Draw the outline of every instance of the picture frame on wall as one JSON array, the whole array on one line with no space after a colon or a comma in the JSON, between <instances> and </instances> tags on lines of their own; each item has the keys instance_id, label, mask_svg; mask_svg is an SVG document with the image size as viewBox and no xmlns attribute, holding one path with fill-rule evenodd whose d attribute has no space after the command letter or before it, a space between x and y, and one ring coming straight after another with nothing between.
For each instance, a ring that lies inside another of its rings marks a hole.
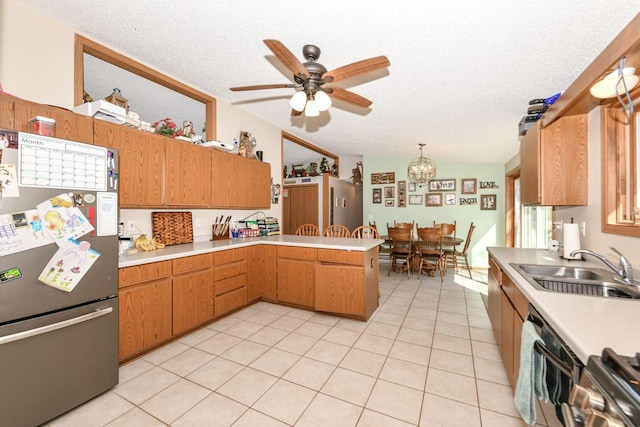
<instances>
[{"instance_id":1,"label":"picture frame on wall","mask_svg":"<svg viewBox=\"0 0 640 427\"><path fill-rule=\"evenodd\" d=\"M373 199L372 203L375 204L381 204L382 202L382 189L380 188L374 188L372 189L373 195Z\"/></svg>"},{"instance_id":2,"label":"picture frame on wall","mask_svg":"<svg viewBox=\"0 0 640 427\"><path fill-rule=\"evenodd\" d=\"M456 194L454 193L445 193L444 198L445 196L444 204L447 205L455 205L456 203Z\"/></svg>"},{"instance_id":3,"label":"picture frame on wall","mask_svg":"<svg viewBox=\"0 0 640 427\"><path fill-rule=\"evenodd\" d=\"M409 205L422 205L423 200L423 196L421 195L410 195L409 198Z\"/></svg>"},{"instance_id":4,"label":"picture frame on wall","mask_svg":"<svg viewBox=\"0 0 640 427\"><path fill-rule=\"evenodd\" d=\"M388 199L390 200L385 200L385 207L393 207L394 205L394 200L392 199Z\"/></svg>"},{"instance_id":5,"label":"picture frame on wall","mask_svg":"<svg viewBox=\"0 0 640 427\"><path fill-rule=\"evenodd\" d=\"M486 195L481 195L480 198L480 209L483 210L496 210L496 194L488 194Z\"/></svg>"},{"instance_id":6,"label":"picture frame on wall","mask_svg":"<svg viewBox=\"0 0 640 427\"><path fill-rule=\"evenodd\" d=\"M456 191L456 179L435 179L429 181L429 191Z\"/></svg>"},{"instance_id":7,"label":"picture frame on wall","mask_svg":"<svg viewBox=\"0 0 640 427\"><path fill-rule=\"evenodd\" d=\"M442 193L427 193L426 196L426 200L425 205L429 207L432 206L442 206Z\"/></svg>"},{"instance_id":8,"label":"picture frame on wall","mask_svg":"<svg viewBox=\"0 0 640 427\"><path fill-rule=\"evenodd\" d=\"M416 190L416 183L412 183L414 182L408 184L408 191L411 192L415 192Z\"/></svg>"},{"instance_id":9,"label":"picture frame on wall","mask_svg":"<svg viewBox=\"0 0 640 427\"><path fill-rule=\"evenodd\" d=\"M394 198L394 194L395 194L393 186L388 186L384 187L384 197L385 199Z\"/></svg>"},{"instance_id":10,"label":"picture frame on wall","mask_svg":"<svg viewBox=\"0 0 640 427\"><path fill-rule=\"evenodd\" d=\"M464 179L465 178L461 179L461 194L476 194L477 190L477 179L475 178L470 178Z\"/></svg>"}]
</instances>

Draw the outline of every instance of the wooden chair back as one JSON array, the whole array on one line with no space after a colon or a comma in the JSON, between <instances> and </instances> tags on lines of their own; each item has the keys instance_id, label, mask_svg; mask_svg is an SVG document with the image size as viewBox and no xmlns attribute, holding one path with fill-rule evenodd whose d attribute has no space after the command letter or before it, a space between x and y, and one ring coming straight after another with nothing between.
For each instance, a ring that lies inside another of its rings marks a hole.
<instances>
[{"instance_id":1,"label":"wooden chair back","mask_svg":"<svg viewBox=\"0 0 640 427\"><path fill-rule=\"evenodd\" d=\"M462 254L466 254L468 249L469 248L472 235L475 228L475 226L473 222L471 222L467 235L463 249L458 253Z\"/></svg>"},{"instance_id":2,"label":"wooden chair back","mask_svg":"<svg viewBox=\"0 0 640 427\"><path fill-rule=\"evenodd\" d=\"M320 236L319 228L314 224L304 224L298 227L299 228L295 231L295 235L310 236Z\"/></svg>"},{"instance_id":3,"label":"wooden chair back","mask_svg":"<svg viewBox=\"0 0 640 427\"><path fill-rule=\"evenodd\" d=\"M349 229L344 225L335 224L333 225L327 226L323 232L323 237L350 237L351 233Z\"/></svg>"},{"instance_id":4,"label":"wooden chair back","mask_svg":"<svg viewBox=\"0 0 640 427\"><path fill-rule=\"evenodd\" d=\"M354 238L360 238L379 239L380 235L378 231L375 227L371 226L367 226L363 225L358 227L352 232L351 237Z\"/></svg>"},{"instance_id":5,"label":"wooden chair back","mask_svg":"<svg viewBox=\"0 0 640 427\"><path fill-rule=\"evenodd\" d=\"M440 257L443 256L443 247L442 243L443 239L443 230L439 227L426 227L417 229L418 241L418 256Z\"/></svg>"},{"instance_id":6,"label":"wooden chair back","mask_svg":"<svg viewBox=\"0 0 640 427\"><path fill-rule=\"evenodd\" d=\"M436 224L434 220L434 227L439 227L441 228L444 235L455 237L456 225L456 220L452 223L442 223Z\"/></svg>"},{"instance_id":7,"label":"wooden chair back","mask_svg":"<svg viewBox=\"0 0 640 427\"><path fill-rule=\"evenodd\" d=\"M399 255L410 255L412 252L412 229L410 228L388 227L389 238L391 242L391 253Z\"/></svg>"},{"instance_id":8,"label":"wooden chair back","mask_svg":"<svg viewBox=\"0 0 640 427\"><path fill-rule=\"evenodd\" d=\"M394 227L399 228L408 228L412 230L414 225L414 222L395 222L394 220Z\"/></svg>"}]
</instances>

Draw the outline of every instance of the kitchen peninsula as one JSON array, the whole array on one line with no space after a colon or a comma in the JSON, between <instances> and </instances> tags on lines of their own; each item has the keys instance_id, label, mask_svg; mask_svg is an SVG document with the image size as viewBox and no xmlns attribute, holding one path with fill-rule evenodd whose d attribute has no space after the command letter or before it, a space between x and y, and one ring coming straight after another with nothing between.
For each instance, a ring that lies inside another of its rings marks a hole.
<instances>
[{"instance_id":1,"label":"kitchen peninsula","mask_svg":"<svg viewBox=\"0 0 640 427\"><path fill-rule=\"evenodd\" d=\"M261 300L322 312L342 315L366 321L378 307L379 292L378 246L384 241L377 239L356 239L282 235L276 236L209 241L169 246L163 249L119 256L120 332L119 356L121 363L212 321L232 311Z\"/></svg>"}]
</instances>

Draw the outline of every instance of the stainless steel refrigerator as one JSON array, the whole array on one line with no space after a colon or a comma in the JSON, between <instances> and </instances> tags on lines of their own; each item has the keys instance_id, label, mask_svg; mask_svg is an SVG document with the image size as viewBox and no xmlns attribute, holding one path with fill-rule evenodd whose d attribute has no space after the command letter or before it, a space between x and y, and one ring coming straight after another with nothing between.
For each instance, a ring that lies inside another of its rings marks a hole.
<instances>
[{"instance_id":1,"label":"stainless steel refrigerator","mask_svg":"<svg viewBox=\"0 0 640 427\"><path fill-rule=\"evenodd\" d=\"M117 196L118 174L118 154L115 150L37 135L0 130L2 143L0 172L0 425L14 427L39 425L103 393L118 383L118 205Z\"/></svg>"}]
</instances>

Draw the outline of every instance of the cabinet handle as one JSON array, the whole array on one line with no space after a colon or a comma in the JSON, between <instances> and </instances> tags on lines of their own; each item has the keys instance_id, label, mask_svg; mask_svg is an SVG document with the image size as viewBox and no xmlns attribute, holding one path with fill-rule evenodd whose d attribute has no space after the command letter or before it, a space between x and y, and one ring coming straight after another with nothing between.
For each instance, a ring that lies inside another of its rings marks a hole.
<instances>
[{"instance_id":1,"label":"cabinet handle","mask_svg":"<svg viewBox=\"0 0 640 427\"><path fill-rule=\"evenodd\" d=\"M374 266L374 261L373 256L370 260L371 268L375 267Z\"/></svg>"}]
</instances>

